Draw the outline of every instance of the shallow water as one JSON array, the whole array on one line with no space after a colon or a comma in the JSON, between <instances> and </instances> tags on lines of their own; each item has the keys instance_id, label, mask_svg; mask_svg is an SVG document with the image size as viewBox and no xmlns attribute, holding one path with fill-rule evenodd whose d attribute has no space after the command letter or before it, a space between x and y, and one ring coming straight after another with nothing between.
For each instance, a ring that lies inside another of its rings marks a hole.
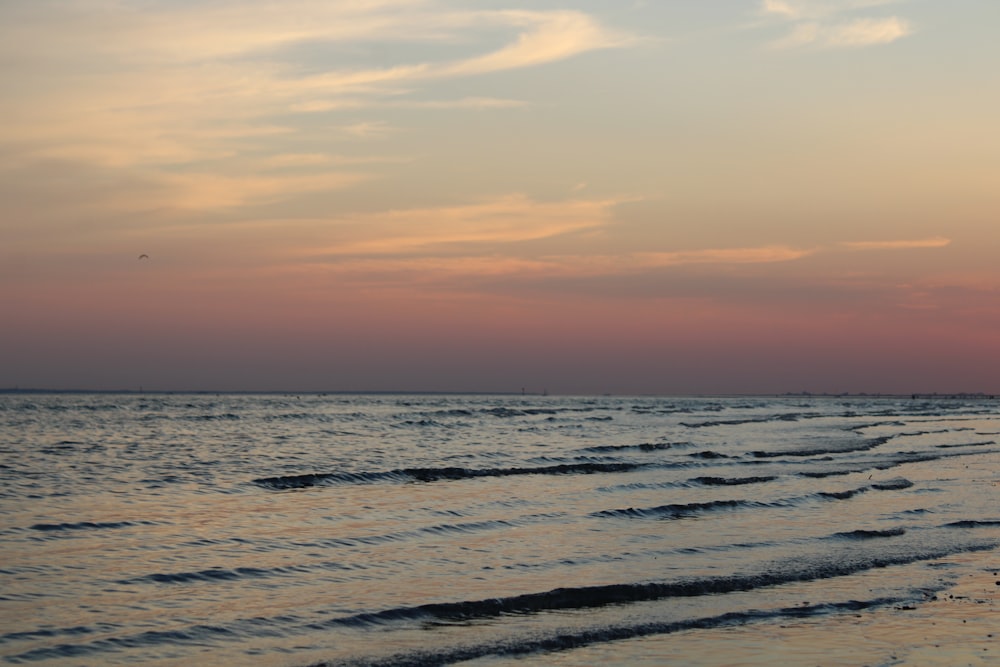
<instances>
[{"instance_id":1,"label":"shallow water","mask_svg":"<svg viewBox=\"0 0 1000 667\"><path fill-rule=\"evenodd\" d=\"M5 662L51 665L202 662L271 665L496 662L524 655L581 664L604 651L648 651L649 642L664 637L723 637L732 629L869 612L924 601L968 569L1000 562L1000 403L991 400L837 398L668 399L620 397L0 394L0 654Z\"/></svg>"}]
</instances>

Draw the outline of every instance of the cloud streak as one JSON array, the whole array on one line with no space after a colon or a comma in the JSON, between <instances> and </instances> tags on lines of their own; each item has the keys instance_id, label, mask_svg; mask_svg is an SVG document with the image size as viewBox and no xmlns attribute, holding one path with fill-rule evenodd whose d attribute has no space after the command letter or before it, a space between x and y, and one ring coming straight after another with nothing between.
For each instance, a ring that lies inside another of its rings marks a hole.
<instances>
[{"instance_id":1,"label":"cloud streak","mask_svg":"<svg viewBox=\"0 0 1000 667\"><path fill-rule=\"evenodd\" d=\"M868 18L855 20L830 27L822 37L824 44L831 47L859 47L882 44L888 44L911 34L913 30L909 22L898 17L893 16L881 19Z\"/></svg>"},{"instance_id":2,"label":"cloud streak","mask_svg":"<svg viewBox=\"0 0 1000 667\"><path fill-rule=\"evenodd\" d=\"M373 256L400 255L405 256L454 255L454 246L466 247L465 255L469 255L468 246L524 243L604 227L611 222L611 209L619 200L576 200L553 202L537 202L519 193L485 202L468 205L396 210L330 221L331 233L337 238L334 244L303 249L302 255L314 258L337 258L347 256Z\"/></svg>"},{"instance_id":3,"label":"cloud streak","mask_svg":"<svg viewBox=\"0 0 1000 667\"><path fill-rule=\"evenodd\" d=\"M790 20L824 19L841 14L883 6L898 4L906 0L762 0L760 12L765 15L774 15Z\"/></svg>"},{"instance_id":4,"label":"cloud streak","mask_svg":"<svg viewBox=\"0 0 1000 667\"><path fill-rule=\"evenodd\" d=\"M545 65L596 50L628 46L632 38L579 11L539 9L510 11L454 9L425 0L372 0L350 4L302 0L277 5L267 2L168 4L78 0L57 13L43 3L4 3L0 8L0 76L14 84L0 113L0 143L15 159L50 158L114 168L158 169L258 154L271 149L278 134L286 144L306 137L300 114L343 115L344 120L330 123L334 140L378 140L396 131L392 124L376 116L382 110L413 108L447 111L501 111L525 106L525 101L485 96L433 99L432 83ZM378 48L397 62L375 67L350 56L352 45ZM444 45L459 55L429 60L421 44ZM295 50L320 43L335 55L318 61ZM490 50L469 37L500 34L504 42Z\"/></svg>"},{"instance_id":5,"label":"cloud streak","mask_svg":"<svg viewBox=\"0 0 1000 667\"><path fill-rule=\"evenodd\" d=\"M791 26L785 36L771 42L770 48L781 50L808 47L832 49L858 48L892 43L913 33L914 29L909 21L898 16L854 16L858 11L892 3L896 0L842 0L838 2L811 2L807 0L762 0L761 13Z\"/></svg>"},{"instance_id":6,"label":"cloud streak","mask_svg":"<svg viewBox=\"0 0 1000 667\"><path fill-rule=\"evenodd\" d=\"M522 28L516 41L491 53L443 66L432 71L433 76L465 76L533 66L564 59L592 50L626 46L634 42L633 38L606 29L588 15L572 11L509 11L482 13L481 18L486 21L512 25Z\"/></svg>"},{"instance_id":7,"label":"cloud streak","mask_svg":"<svg viewBox=\"0 0 1000 667\"><path fill-rule=\"evenodd\" d=\"M939 248L949 246L952 240L942 237L933 237L924 239L900 240L847 242L840 244L844 247L855 250L889 250L908 249Z\"/></svg>"},{"instance_id":8,"label":"cloud streak","mask_svg":"<svg viewBox=\"0 0 1000 667\"><path fill-rule=\"evenodd\" d=\"M612 209L620 202L575 200L541 203L517 194L503 199L468 206L391 212L341 222L347 225L337 246L305 249L298 255L306 262L346 276L352 275L402 285L417 278L422 284L439 283L454 290L456 279L496 278L505 275L521 280L565 279L649 275L666 270L714 266L722 270L754 265L763 266L790 263L839 252L894 251L944 248L951 242L945 238L845 242L811 247L778 244L654 251L638 250L615 253L563 254L541 253L531 249L530 242L592 232L611 235L616 224Z\"/></svg>"},{"instance_id":9,"label":"cloud streak","mask_svg":"<svg viewBox=\"0 0 1000 667\"><path fill-rule=\"evenodd\" d=\"M782 246L760 246L758 247L728 248L716 248L687 251L651 253L637 253L636 258L641 263L648 266L669 266L693 264L750 264L784 262L796 260L814 254L817 250Z\"/></svg>"}]
</instances>

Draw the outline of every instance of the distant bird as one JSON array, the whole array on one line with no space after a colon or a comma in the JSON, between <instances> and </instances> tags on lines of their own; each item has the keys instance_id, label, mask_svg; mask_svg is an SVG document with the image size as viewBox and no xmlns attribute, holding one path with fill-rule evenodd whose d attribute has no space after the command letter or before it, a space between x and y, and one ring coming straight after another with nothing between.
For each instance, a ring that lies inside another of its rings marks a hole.
<instances>
[{"instance_id":1,"label":"distant bird","mask_svg":"<svg viewBox=\"0 0 1000 667\"><path fill-rule=\"evenodd\" d=\"M146 254L140 254L138 258L139 260L148 259L149 259L149 256Z\"/></svg>"}]
</instances>

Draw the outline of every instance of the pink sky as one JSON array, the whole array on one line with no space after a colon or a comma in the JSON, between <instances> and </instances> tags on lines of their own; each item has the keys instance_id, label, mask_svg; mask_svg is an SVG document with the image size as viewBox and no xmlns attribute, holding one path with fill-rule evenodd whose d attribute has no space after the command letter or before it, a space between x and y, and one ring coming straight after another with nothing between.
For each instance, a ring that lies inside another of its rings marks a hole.
<instances>
[{"instance_id":1,"label":"pink sky","mask_svg":"<svg viewBox=\"0 0 1000 667\"><path fill-rule=\"evenodd\" d=\"M489 9L445 0L380 0L368 3L222 1L207 3L78 0L71 9L17 0L0 6L0 78L8 92L0 106L0 386L95 389L541 391L556 393L917 392L1000 392L1000 87L996 83L998 5L799 0L725 3L491 3Z\"/></svg>"}]
</instances>

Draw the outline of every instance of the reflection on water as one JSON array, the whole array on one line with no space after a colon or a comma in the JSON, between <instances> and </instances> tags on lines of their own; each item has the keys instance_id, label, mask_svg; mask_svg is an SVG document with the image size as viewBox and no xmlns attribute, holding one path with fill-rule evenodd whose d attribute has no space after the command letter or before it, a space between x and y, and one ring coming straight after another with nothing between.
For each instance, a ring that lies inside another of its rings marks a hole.
<instances>
[{"instance_id":1,"label":"reflection on water","mask_svg":"<svg viewBox=\"0 0 1000 667\"><path fill-rule=\"evenodd\" d=\"M753 632L780 634L782 624L872 617L883 609L919 603L963 574L997 561L1000 410L996 402L875 399L695 399L462 396L50 395L0 395L0 615L0 656L10 663L79 664L224 662L270 664L486 661L557 649L570 661L621 649L655 662L664 636L674 648L742 636L754 665Z\"/></svg>"}]
</instances>

